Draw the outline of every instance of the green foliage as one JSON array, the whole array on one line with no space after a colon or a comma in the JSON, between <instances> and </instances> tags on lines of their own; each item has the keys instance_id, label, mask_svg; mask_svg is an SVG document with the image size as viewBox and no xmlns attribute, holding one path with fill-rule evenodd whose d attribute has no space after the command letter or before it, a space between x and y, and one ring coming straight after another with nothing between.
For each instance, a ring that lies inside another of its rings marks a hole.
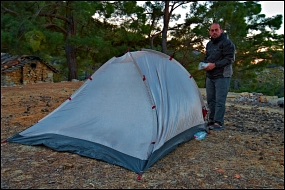
<instances>
[{"instance_id":1,"label":"green foliage","mask_svg":"<svg viewBox=\"0 0 285 190\"><path fill-rule=\"evenodd\" d=\"M34 52L40 50L41 48L41 44L46 42L46 40L45 36L41 31L33 30L34 31L30 31L25 34L25 38L28 43L29 43L32 48Z\"/></svg>"},{"instance_id":2,"label":"green foliage","mask_svg":"<svg viewBox=\"0 0 285 190\"><path fill-rule=\"evenodd\" d=\"M277 65L273 65L273 68L259 69L260 68L255 69L254 73L249 70L248 71L244 71L244 76L247 76L244 78L239 80L242 85L237 89L233 89L234 84L234 81L232 81L231 87L230 91L237 92L257 92L265 94L263 95L273 96L284 97L284 72L283 67L278 67ZM251 80L247 79L251 78Z\"/></svg>"}]
</instances>

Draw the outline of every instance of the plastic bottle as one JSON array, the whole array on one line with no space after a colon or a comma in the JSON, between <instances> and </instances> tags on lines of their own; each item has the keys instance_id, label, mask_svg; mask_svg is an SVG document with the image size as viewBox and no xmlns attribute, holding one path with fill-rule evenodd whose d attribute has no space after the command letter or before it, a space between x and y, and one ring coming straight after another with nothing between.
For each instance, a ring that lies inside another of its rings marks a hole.
<instances>
[{"instance_id":1,"label":"plastic bottle","mask_svg":"<svg viewBox=\"0 0 285 190\"><path fill-rule=\"evenodd\" d=\"M194 134L194 139L198 140L202 140L207 136L207 132L205 131L200 131Z\"/></svg>"},{"instance_id":2,"label":"plastic bottle","mask_svg":"<svg viewBox=\"0 0 285 190\"><path fill-rule=\"evenodd\" d=\"M201 70L207 67L208 65L208 63L202 62L200 62L198 66L198 70Z\"/></svg>"}]
</instances>

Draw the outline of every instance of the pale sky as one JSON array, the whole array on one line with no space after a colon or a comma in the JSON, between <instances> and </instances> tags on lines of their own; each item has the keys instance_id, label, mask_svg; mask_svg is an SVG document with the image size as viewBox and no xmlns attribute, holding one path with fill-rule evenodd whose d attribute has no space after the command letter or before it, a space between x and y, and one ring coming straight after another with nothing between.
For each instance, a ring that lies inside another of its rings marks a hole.
<instances>
[{"instance_id":1,"label":"pale sky","mask_svg":"<svg viewBox=\"0 0 285 190\"><path fill-rule=\"evenodd\" d=\"M278 14L282 14L283 16L283 22L280 29L276 32L279 34L284 34L284 1L262 1L258 2L262 5L262 9L261 13L266 15L266 17L270 17Z\"/></svg>"},{"instance_id":2,"label":"pale sky","mask_svg":"<svg viewBox=\"0 0 285 190\"><path fill-rule=\"evenodd\" d=\"M262 8L261 14L265 14L267 18L278 14L282 14L283 16L283 22L280 29L276 32L279 34L284 34L284 1L260 1L259 4L261 4ZM173 12L176 13L177 13L178 10L181 15L181 21L182 23L185 18L186 12L189 9L185 9L179 8L178 9ZM145 2L143 1L137 1L138 4L141 5ZM178 22L179 24L179 21Z\"/></svg>"}]
</instances>

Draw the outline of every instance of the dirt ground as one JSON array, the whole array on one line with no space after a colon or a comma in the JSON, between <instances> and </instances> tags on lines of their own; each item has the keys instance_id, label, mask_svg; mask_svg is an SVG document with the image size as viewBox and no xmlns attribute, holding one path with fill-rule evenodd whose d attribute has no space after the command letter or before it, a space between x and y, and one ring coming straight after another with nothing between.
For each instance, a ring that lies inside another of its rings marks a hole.
<instances>
[{"instance_id":1,"label":"dirt ground","mask_svg":"<svg viewBox=\"0 0 285 190\"><path fill-rule=\"evenodd\" d=\"M225 129L221 131L211 131L203 141L192 140L179 146L172 152L157 162L143 174L141 180L137 180L137 174L124 168L93 159L66 152L58 152L43 146L30 146L5 142L6 139L26 129L48 114L60 105L84 83L82 82L62 82L60 83L47 83L10 87L1 87L1 189L80 189L113 189L117 188L134 189L148 188L153 189L171 188L176 189L251 189L264 188L284 189L284 109L277 106L261 105L248 105L243 103L227 102L227 107L225 119Z\"/></svg>"}]
</instances>

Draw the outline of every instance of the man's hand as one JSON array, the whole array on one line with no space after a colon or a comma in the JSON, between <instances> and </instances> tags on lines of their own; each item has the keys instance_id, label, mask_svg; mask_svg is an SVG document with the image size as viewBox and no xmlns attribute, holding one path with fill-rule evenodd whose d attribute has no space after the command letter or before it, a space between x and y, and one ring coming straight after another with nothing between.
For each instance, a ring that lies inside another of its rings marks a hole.
<instances>
[{"instance_id":1,"label":"man's hand","mask_svg":"<svg viewBox=\"0 0 285 190\"><path fill-rule=\"evenodd\" d=\"M208 66L204 68L204 70L209 71L215 68L217 66L213 63L208 63Z\"/></svg>"}]
</instances>

